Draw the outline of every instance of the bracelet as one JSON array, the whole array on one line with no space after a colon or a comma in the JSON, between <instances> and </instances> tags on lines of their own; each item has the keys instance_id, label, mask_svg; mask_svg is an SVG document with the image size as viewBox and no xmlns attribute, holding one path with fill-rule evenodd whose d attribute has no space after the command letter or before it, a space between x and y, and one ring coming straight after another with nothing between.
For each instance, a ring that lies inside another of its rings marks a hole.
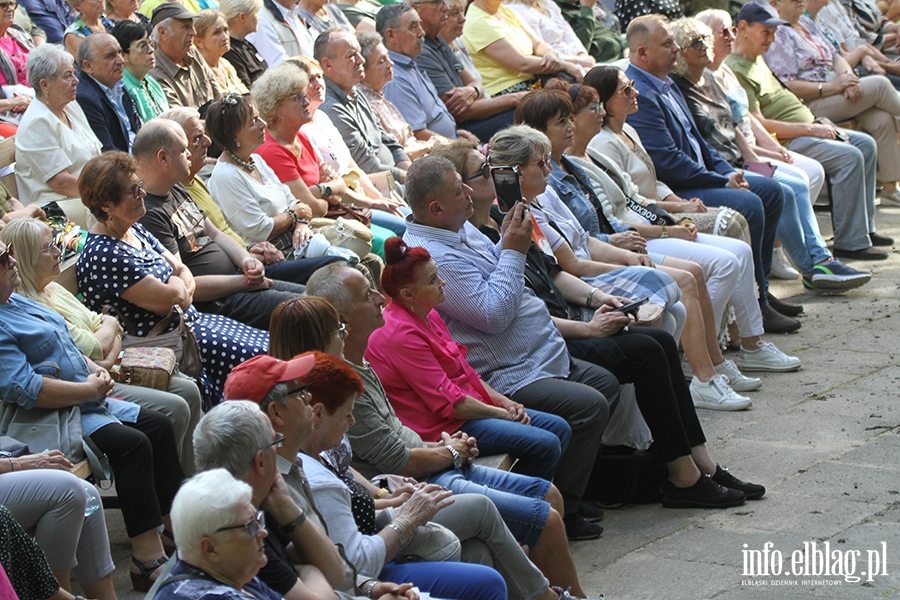
<instances>
[{"instance_id":1,"label":"bracelet","mask_svg":"<svg viewBox=\"0 0 900 600\"><path fill-rule=\"evenodd\" d=\"M821 98L822 98L823 94L823 83L819 83L818 86L818 97Z\"/></svg>"},{"instance_id":2,"label":"bracelet","mask_svg":"<svg viewBox=\"0 0 900 600\"><path fill-rule=\"evenodd\" d=\"M370 579L372 580L367 581L363 589L364 596L371 599L371 595L374 588L379 582L375 579Z\"/></svg>"},{"instance_id":3,"label":"bracelet","mask_svg":"<svg viewBox=\"0 0 900 600\"><path fill-rule=\"evenodd\" d=\"M472 87L476 92L476 97L474 98L478 99L480 97L481 93L479 89L476 85L473 85L469 87Z\"/></svg>"},{"instance_id":4,"label":"bracelet","mask_svg":"<svg viewBox=\"0 0 900 600\"><path fill-rule=\"evenodd\" d=\"M386 526L394 531L397 535L399 540L401 550L405 545L404 541L404 537L400 526L393 522L389 522Z\"/></svg>"},{"instance_id":5,"label":"bracelet","mask_svg":"<svg viewBox=\"0 0 900 600\"><path fill-rule=\"evenodd\" d=\"M290 229L292 230L297 226L298 219L297 215L289 208L284 211L290 218L291 222Z\"/></svg>"},{"instance_id":6,"label":"bracelet","mask_svg":"<svg viewBox=\"0 0 900 600\"><path fill-rule=\"evenodd\" d=\"M317 183L314 187L318 189L320 194L323 199L326 197L324 188L322 185Z\"/></svg>"},{"instance_id":7,"label":"bracelet","mask_svg":"<svg viewBox=\"0 0 900 600\"><path fill-rule=\"evenodd\" d=\"M282 531L286 534L290 534L299 527L306 521L307 517L304 511L300 508L300 514L293 520L285 525L281 527Z\"/></svg>"},{"instance_id":8,"label":"bracelet","mask_svg":"<svg viewBox=\"0 0 900 600\"><path fill-rule=\"evenodd\" d=\"M591 307L591 303L593 295L599 290L595 287L591 289L591 290L587 297L587 303L586 305L589 309Z\"/></svg>"},{"instance_id":9,"label":"bracelet","mask_svg":"<svg viewBox=\"0 0 900 600\"><path fill-rule=\"evenodd\" d=\"M14 464L11 458L12 457L7 457L8 462L9 460L10 468L10 472L14 472L15 471Z\"/></svg>"},{"instance_id":10,"label":"bracelet","mask_svg":"<svg viewBox=\"0 0 900 600\"><path fill-rule=\"evenodd\" d=\"M661 227L660 239L668 238L669 233L668 235L667 225L663 224Z\"/></svg>"},{"instance_id":11,"label":"bracelet","mask_svg":"<svg viewBox=\"0 0 900 600\"><path fill-rule=\"evenodd\" d=\"M384 488L380 488L375 494L374 497L375 499L379 499L389 493L389 490L388 490Z\"/></svg>"}]
</instances>

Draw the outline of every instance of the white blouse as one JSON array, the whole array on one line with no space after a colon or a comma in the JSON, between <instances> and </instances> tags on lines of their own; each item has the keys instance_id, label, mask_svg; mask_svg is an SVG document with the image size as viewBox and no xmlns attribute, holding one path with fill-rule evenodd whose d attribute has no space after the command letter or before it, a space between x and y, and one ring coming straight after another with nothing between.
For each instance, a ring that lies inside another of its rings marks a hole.
<instances>
[{"instance_id":1,"label":"white blouse","mask_svg":"<svg viewBox=\"0 0 900 600\"><path fill-rule=\"evenodd\" d=\"M526 4L508 1L504 3L507 7L511 9L538 34L540 39L548 43L558 54L575 55L587 52L584 46L562 14L560 9L553 0L540 0L550 15L544 13Z\"/></svg>"}]
</instances>

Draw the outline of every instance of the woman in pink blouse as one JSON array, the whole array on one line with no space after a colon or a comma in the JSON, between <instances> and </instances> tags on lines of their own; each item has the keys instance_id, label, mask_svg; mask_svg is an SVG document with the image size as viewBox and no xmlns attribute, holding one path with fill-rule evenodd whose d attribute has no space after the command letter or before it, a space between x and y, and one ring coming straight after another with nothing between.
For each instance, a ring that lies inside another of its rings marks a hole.
<instances>
[{"instance_id":1,"label":"woman in pink blouse","mask_svg":"<svg viewBox=\"0 0 900 600\"><path fill-rule=\"evenodd\" d=\"M477 439L481 455L508 453L519 459L512 471L551 480L561 454L566 450L572 431L564 420L554 415L529 410L492 389L466 361L467 348L454 342L444 322L434 308L444 300L444 281L439 277L436 265L425 248L407 246L400 238L394 237L385 242L386 265L382 278L383 290L390 300L383 313L386 324L371 335L365 356L380 378L390 402L401 421L429 442L440 441L444 434L465 433Z\"/></svg>"}]
</instances>

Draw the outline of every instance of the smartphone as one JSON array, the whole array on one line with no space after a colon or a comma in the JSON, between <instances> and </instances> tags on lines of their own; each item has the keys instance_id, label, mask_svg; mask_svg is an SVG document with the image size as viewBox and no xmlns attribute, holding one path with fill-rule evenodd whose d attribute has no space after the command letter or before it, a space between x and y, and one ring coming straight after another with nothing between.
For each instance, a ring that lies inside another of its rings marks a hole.
<instances>
[{"instance_id":1,"label":"smartphone","mask_svg":"<svg viewBox=\"0 0 900 600\"><path fill-rule=\"evenodd\" d=\"M613 309L613 310L609 312L619 312L627 314L636 313L639 307L645 304L649 301L649 297L644 297L644 298L623 306L618 308Z\"/></svg>"},{"instance_id":2,"label":"smartphone","mask_svg":"<svg viewBox=\"0 0 900 600\"><path fill-rule=\"evenodd\" d=\"M766 163L750 161L744 161L743 167L745 170L763 175L764 177L771 178L776 170L776 166Z\"/></svg>"},{"instance_id":3,"label":"smartphone","mask_svg":"<svg viewBox=\"0 0 900 600\"><path fill-rule=\"evenodd\" d=\"M492 166L490 169L492 178L499 207L505 212L510 211L517 202L521 202L523 197L522 195L519 177L519 169L515 166Z\"/></svg>"}]
</instances>

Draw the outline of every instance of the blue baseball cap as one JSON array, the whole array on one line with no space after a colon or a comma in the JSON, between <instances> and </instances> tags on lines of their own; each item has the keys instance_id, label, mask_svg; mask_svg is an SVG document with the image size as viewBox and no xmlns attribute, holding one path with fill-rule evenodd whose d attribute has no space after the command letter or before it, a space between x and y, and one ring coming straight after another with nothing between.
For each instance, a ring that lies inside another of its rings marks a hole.
<instances>
[{"instance_id":1,"label":"blue baseball cap","mask_svg":"<svg viewBox=\"0 0 900 600\"><path fill-rule=\"evenodd\" d=\"M760 23L766 26L773 26L790 25L787 21L781 19L771 12L770 8L754 2L750 2L742 7L736 18L737 23L744 21L751 23Z\"/></svg>"}]
</instances>

